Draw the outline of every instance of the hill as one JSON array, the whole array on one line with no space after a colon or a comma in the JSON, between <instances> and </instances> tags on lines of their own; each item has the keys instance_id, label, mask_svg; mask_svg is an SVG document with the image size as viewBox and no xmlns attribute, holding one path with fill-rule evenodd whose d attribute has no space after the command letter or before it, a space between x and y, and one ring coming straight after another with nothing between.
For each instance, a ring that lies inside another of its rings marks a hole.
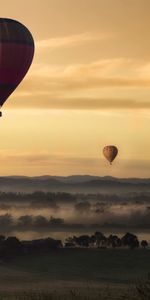
<instances>
[{"instance_id":1,"label":"hill","mask_svg":"<svg viewBox=\"0 0 150 300\"><path fill-rule=\"evenodd\" d=\"M81 193L103 193L107 194L112 193L118 194L123 193L146 192L150 192L150 179L132 178L126 179L126 178L102 177L85 175L71 176L65 177L55 176L51 176L45 175L47 176L32 177L20 176L16 176L0 177L0 191L11 192L31 192L39 190L49 192L47 191L54 192L58 192Z\"/></svg>"}]
</instances>

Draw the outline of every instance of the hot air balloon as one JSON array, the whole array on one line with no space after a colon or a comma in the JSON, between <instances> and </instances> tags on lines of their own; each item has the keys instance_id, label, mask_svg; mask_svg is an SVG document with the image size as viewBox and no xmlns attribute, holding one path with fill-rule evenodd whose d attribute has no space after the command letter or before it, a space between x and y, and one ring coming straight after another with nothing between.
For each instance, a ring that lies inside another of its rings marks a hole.
<instances>
[{"instance_id":1,"label":"hot air balloon","mask_svg":"<svg viewBox=\"0 0 150 300\"><path fill-rule=\"evenodd\" d=\"M109 146L105 146L103 150L103 153L105 157L110 163L111 164L113 160L114 160L118 153L118 151L117 147L112 145L107 145Z\"/></svg>"},{"instance_id":2,"label":"hot air balloon","mask_svg":"<svg viewBox=\"0 0 150 300\"><path fill-rule=\"evenodd\" d=\"M32 35L29 31L24 25L19 22L15 20L4 18L0 18L0 105L1 107L10 95L16 88L22 80L27 72L31 64L33 58L34 52L34 43Z\"/></svg>"}]
</instances>

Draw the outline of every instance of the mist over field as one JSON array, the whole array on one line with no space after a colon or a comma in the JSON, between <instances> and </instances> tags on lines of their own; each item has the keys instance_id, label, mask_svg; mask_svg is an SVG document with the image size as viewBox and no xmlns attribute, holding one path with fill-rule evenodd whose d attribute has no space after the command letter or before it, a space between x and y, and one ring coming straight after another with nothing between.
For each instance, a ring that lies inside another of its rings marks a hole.
<instances>
[{"instance_id":1,"label":"mist over field","mask_svg":"<svg viewBox=\"0 0 150 300\"><path fill-rule=\"evenodd\" d=\"M22 177L6 177L0 178L0 233L15 235L22 239L37 238L49 236L57 237L63 239L71 235L79 233L88 233L98 230L108 234L113 232L120 233L128 231L133 231L148 239L150 227L150 179L121 179L105 177L80 176L62 177L53 178L48 176L34 178ZM87 186L87 192L84 191Z\"/></svg>"}]
</instances>

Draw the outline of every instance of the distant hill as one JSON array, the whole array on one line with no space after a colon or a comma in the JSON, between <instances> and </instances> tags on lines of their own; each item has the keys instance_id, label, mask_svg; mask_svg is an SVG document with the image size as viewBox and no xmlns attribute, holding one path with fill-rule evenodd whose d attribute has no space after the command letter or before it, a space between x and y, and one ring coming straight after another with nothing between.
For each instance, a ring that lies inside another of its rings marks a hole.
<instances>
[{"instance_id":1,"label":"distant hill","mask_svg":"<svg viewBox=\"0 0 150 300\"><path fill-rule=\"evenodd\" d=\"M112 193L118 194L122 193L137 192L150 192L150 179L132 178L126 179L128 178L116 178L107 176L103 177L94 176L86 175L75 175L66 177L54 176L50 176L46 175L46 176L33 177L21 176L16 176L0 177L0 191L19 192L23 192L27 193L39 190L43 191L58 192L81 193L103 193L107 194Z\"/></svg>"}]
</instances>

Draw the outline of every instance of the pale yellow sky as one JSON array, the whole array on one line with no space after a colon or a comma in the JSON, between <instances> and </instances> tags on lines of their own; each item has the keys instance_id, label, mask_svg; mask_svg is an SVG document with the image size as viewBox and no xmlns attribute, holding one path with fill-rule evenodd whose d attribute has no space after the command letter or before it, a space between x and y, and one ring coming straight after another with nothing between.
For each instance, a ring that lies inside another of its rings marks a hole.
<instances>
[{"instance_id":1,"label":"pale yellow sky","mask_svg":"<svg viewBox=\"0 0 150 300\"><path fill-rule=\"evenodd\" d=\"M150 0L144 0L31 0L5 0L1 6L1 16L18 20L27 26L32 33L35 40L35 56L31 67L24 80L3 107L3 116L0 120L1 135L0 152L0 175L41 175L45 174L56 175L84 174L107 175L126 177L150 177L150 143L149 139L150 133L150 22ZM119 154L111 169L103 157L102 149L107 144L115 144L119 149Z\"/></svg>"}]
</instances>

